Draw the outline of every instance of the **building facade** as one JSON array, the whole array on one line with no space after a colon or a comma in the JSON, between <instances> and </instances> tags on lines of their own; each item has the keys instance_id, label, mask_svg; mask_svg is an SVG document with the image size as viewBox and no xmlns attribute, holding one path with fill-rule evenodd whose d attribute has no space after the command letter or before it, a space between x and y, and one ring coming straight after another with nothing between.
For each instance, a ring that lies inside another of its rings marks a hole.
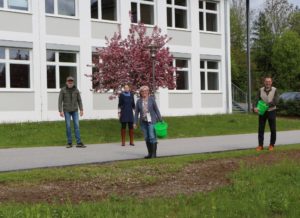
<instances>
[{"instance_id":1,"label":"building facade","mask_svg":"<svg viewBox=\"0 0 300 218\"><path fill-rule=\"evenodd\" d=\"M163 115L168 116L225 113L231 113L230 33L229 20L229 0L0 0L0 123L13 122L59 120L58 107L58 96L60 89L65 83L66 77L70 75L76 78L77 85L81 92L85 111L84 119L94 119L117 118L117 99L109 100L109 93L102 94L91 91L92 83L84 74L91 74L92 55L96 48L105 46L105 37L110 38L117 31L121 31L122 36L127 36L130 24L140 21L146 24L150 32L154 25L161 27L163 33L173 38L168 45L175 59L173 64L178 67L177 76L177 90L160 89L157 93L157 101Z\"/></svg>"}]
</instances>

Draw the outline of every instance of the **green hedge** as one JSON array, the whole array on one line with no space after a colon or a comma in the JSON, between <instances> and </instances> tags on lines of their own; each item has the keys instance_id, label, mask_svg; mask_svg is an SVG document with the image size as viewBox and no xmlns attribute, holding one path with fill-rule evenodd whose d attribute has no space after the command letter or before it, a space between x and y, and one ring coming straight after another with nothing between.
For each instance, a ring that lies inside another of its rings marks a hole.
<instances>
[{"instance_id":1,"label":"green hedge","mask_svg":"<svg viewBox=\"0 0 300 218\"><path fill-rule=\"evenodd\" d=\"M280 98L278 105L278 114L284 116L300 116L300 101L295 100L291 101L284 101L281 99Z\"/></svg>"}]
</instances>

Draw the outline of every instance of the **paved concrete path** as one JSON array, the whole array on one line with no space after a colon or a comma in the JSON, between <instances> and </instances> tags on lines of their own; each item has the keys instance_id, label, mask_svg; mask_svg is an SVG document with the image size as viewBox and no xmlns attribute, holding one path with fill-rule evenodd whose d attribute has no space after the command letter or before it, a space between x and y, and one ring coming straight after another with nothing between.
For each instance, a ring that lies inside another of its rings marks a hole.
<instances>
[{"instance_id":1,"label":"paved concrete path","mask_svg":"<svg viewBox=\"0 0 300 218\"><path fill-rule=\"evenodd\" d=\"M120 160L139 159L143 158L146 153L146 147L143 141L137 141L135 146L129 146L121 147L119 143L102 144L94 145L87 145L87 148L77 148L73 147L68 149L63 146L59 147L17 148L9 149L0 149L0 171L8 171L28 169L47 167L62 166L113 161ZM257 134L241 134L239 135L231 135L204 137L186 138L159 140L158 151L158 156L168 156L201 153L222 151L253 148L257 146ZM288 131L278 132L277 139L277 145L293 144L300 143L300 130L295 131ZM265 133L265 142L269 142L269 133Z\"/></svg>"}]
</instances>

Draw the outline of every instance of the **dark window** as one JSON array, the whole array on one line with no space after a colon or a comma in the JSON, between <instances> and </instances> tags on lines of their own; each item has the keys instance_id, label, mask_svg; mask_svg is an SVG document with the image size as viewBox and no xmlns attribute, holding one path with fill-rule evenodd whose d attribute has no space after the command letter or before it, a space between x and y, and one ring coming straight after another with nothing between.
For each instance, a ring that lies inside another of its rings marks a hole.
<instances>
[{"instance_id":1,"label":"dark window","mask_svg":"<svg viewBox=\"0 0 300 218\"><path fill-rule=\"evenodd\" d=\"M54 0L45 0L45 12L50 14L54 14Z\"/></svg>"},{"instance_id":2,"label":"dark window","mask_svg":"<svg viewBox=\"0 0 300 218\"><path fill-rule=\"evenodd\" d=\"M199 1L199 9L203 9L203 1Z\"/></svg>"},{"instance_id":3,"label":"dark window","mask_svg":"<svg viewBox=\"0 0 300 218\"><path fill-rule=\"evenodd\" d=\"M176 74L176 89L179 90L187 90L189 88L188 85L188 72L186 71L177 71Z\"/></svg>"},{"instance_id":4,"label":"dark window","mask_svg":"<svg viewBox=\"0 0 300 218\"><path fill-rule=\"evenodd\" d=\"M212 31L216 32L218 31L217 28L217 14L215 14L207 13L206 16L206 25L207 31Z\"/></svg>"},{"instance_id":5,"label":"dark window","mask_svg":"<svg viewBox=\"0 0 300 218\"><path fill-rule=\"evenodd\" d=\"M141 4L140 6L141 20L142 23L153 25L154 23L154 6L152 5Z\"/></svg>"},{"instance_id":6,"label":"dark window","mask_svg":"<svg viewBox=\"0 0 300 218\"><path fill-rule=\"evenodd\" d=\"M209 72L207 73L208 79L208 90L217 90L219 89L218 74L219 73Z\"/></svg>"},{"instance_id":7,"label":"dark window","mask_svg":"<svg viewBox=\"0 0 300 218\"><path fill-rule=\"evenodd\" d=\"M30 88L30 66L25 64L10 64L10 87L13 88Z\"/></svg>"},{"instance_id":8,"label":"dark window","mask_svg":"<svg viewBox=\"0 0 300 218\"><path fill-rule=\"evenodd\" d=\"M1 88L5 88L6 86L6 74L5 65L4 63L0 63L0 86Z\"/></svg>"},{"instance_id":9,"label":"dark window","mask_svg":"<svg viewBox=\"0 0 300 218\"><path fill-rule=\"evenodd\" d=\"M200 61L200 68L203 69L205 68L205 62L204 61Z\"/></svg>"},{"instance_id":10,"label":"dark window","mask_svg":"<svg viewBox=\"0 0 300 218\"><path fill-rule=\"evenodd\" d=\"M101 7L102 13L102 19L105 20L112 20L116 21L117 19L117 5L116 0L103 0L101 1L102 3Z\"/></svg>"},{"instance_id":11,"label":"dark window","mask_svg":"<svg viewBox=\"0 0 300 218\"><path fill-rule=\"evenodd\" d=\"M172 4L172 0L167 0L167 2L166 0L167 4Z\"/></svg>"},{"instance_id":12,"label":"dark window","mask_svg":"<svg viewBox=\"0 0 300 218\"><path fill-rule=\"evenodd\" d=\"M187 28L187 11L185 10L179 9L175 9L175 27L178 28Z\"/></svg>"},{"instance_id":13,"label":"dark window","mask_svg":"<svg viewBox=\"0 0 300 218\"><path fill-rule=\"evenodd\" d=\"M131 22L133 23L137 23L137 3L133 3L132 1L131 6Z\"/></svg>"},{"instance_id":14,"label":"dark window","mask_svg":"<svg viewBox=\"0 0 300 218\"><path fill-rule=\"evenodd\" d=\"M0 0L0 7L3 7L4 5L3 0Z\"/></svg>"},{"instance_id":15,"label":"dark window","mask_svg":"<svg viewBox=\"0 0 300 218\"><path fill-rule=\"evenodd\" d=\"M187 4L186 0L175 0L175 5L182 6L187 6Z\"/></svg>"},{"instance_id":16,"label":"dark window","mask_svg":"<svg viewBox=\"0 0 300 218\"><path fill-rule=\"evenodd\" d=\"M205 86L205 72L202 71L200 72L201 76L200 74L201 78L200 76L201 84L201 90L205 90L206 89Z\"/></svg>"},{"instance_id":17,"label":"dark window","mask_svg":"<svg viewBox=\"0 0 300 218\"><path fill-rule=\"evenodd\" d=\"M56 88L56 73L55 66L47 66L47 88Z\"/></svg>"},{"instance_id":18,"label":"dark window","mask_svg":"<svg viewBox=\"0 0 300 218\"><path fill-rule=\"evenodd\" d=\"M72 76L75 80L75 85L77 81L77 68L75 67L64 66L60 66L59 68L60 78L60 88L64 87L65 85L66 79L68 76Z\"/></svg>"},{"instance_id":19,"label":"dark window","mask_svg":"<svg viewBox=\"0 0 300 218\"><path fill-rule=\"evenodd\" d=\"M99 15L98 14L98 0L91 0L91 18L98 19Z\"/></svg>"},{"instance_id":20,"label":"dark window","mask_svg":"<svg viewBox=\"0 0 300 218\"><path fill-rule=\"evenodd\" d=\"M203 12L200 12L199 15L199 26L200 30L204 30L204 19Z\"/></svg>"},{"instance_id":21,"label":"dark window","mask_svg":"<svg viewBox=\"0 0 300 218\"><path fill-rule=\"evenodd\" d=\"M188 68L188 61L186 60L180 59L176 59L176 67L181 68Z\"/></svg>"},{"instance_id":22,"label":"dark window","mask_svg":"<svg viewBox=\"0 0 300 218\"><path fill-rule=\"evenodd\" d=\"M172 8L167 8L167 25L168 27L172 27L173 26L172 21Z\"/></svg>"},{"instance_id":23,"label":"dark window","mask_svg":"<svg viewBox=\"0 0 300 218\"><path fill-rule=\"evenodd\" d=\"M71 16L75 16L75 0L59 0L58 2L57 0L58 8L58 14L61 15Z\"/></svg>"},{"instance_id":24,"label":"dark window","mask_svg":"<svg viewBox=\"0 0 300 218\"><path fill-rule=\"evenodd\" d=\"M218 66L218 62L214 61L207 61L207 68L210 69L218 69L219 67Z\"/></svg>"},{"instance_id":25,"label":"dark window","mask_svg":"<svg viewBox=\"0 0 300 218\"><path fill-rule=\"evenodd\" d=\"M212 10L217 11L217 3L210 2L206 2L206 9L208 10Z\"/></svg>"},{"instance_id":26,"label":"dark window","mask_svg":"<svg viewBox=\"0 0 300 218\"><path fill-rule=\"evenodd\" d=\"M8 8L11 9L22 10L27 11L28 9L28 0L8 0Z\"/></svg>"},{"instance_id":27,"label":"dark window","mask_svg":"<svg viewBox=\"0 0 300 218\"><path fill-rule=\"evenodd\" d=\"M11 60L29 60L29 50L27 49L12 48L10 49L9 50L9 56Z\"/></svg>"},{"instance_id":28,"label":"dark window","mask_svg":"<svg viewBox=\"0 0 300 218\"><path fill-rule=\"evenodd\" d=\"M5 59L5 49L0 47L0 59Z\"/></svg>"},{"instance_id":29,"label":"dark window","mask_svg":"<svg viewBox=\"0 0 300 218\"><path fill-rule=\"evenodd\" d=\"M76 54L74 53L64 53L60 52L59 55L59 62L63 62L76 63Z\"/></svg>"},{"instance_id":30,"label":"dark window","mask_svg":"<svg viewBox=\"0 0 300 218\"><path fill-rule=\"evenodd\" d=\"M47 50L47 61L50 62L55 62L55 51L53 51Z\"/></svg>"}]
</instances>

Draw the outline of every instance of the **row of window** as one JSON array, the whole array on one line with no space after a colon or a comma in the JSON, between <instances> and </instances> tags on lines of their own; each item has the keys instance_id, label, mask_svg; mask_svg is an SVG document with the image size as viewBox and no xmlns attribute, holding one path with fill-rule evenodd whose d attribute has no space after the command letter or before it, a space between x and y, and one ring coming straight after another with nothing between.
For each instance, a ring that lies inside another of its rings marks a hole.
<instances>
[{"instance_id":1,"label":"row of window","mask_svg":"<svg viewBox=\"0 0 300 218\"><path fill-rule=\"evenodd\" d=\"M167 26L172 28L189 29L189 19L188 15L189 7L189 0L166 0L167 8ZM199 0L199 30L204 31L218 32L219 30L218 26L219 14L219 2ZM134 24L140 21L146 24L153 25L157 22L155 20L156 14L155 6L157 4L155 0L131 0L131 20ZM91 18L94 19L108 21L118 21L118 2L121 0L90 0ZM78 0L45 0L45 10L46 14L58 15L76 17L77 13L76 5ZM0 8L29 11L28 0L0 0Z\"/></svg>"},{"instance_id":2,"label":"row of window","mask_svg":"<svg viewBox=\"0 0 300 218\"><path fill-rule=\"evenodd\" d=\"M0 47L0 88L10 89L11 88L22 88L26 89L31 88L32 60L30 49L12 48L6 48ZM65 86L65 81L68 76L73 76L76 82L79 66L78 53L74 52L65 52L61 51L47 50L47 88L50 90L56 90L64 86ZM219 81L220 69L218 61L204 60L200 60L201 90L219 90ZM176 58L173 64L177 67L177 71L175 73L177 90L190 90L190 60L186 59ZM95 54L93 54L93 58L95 58Z\"/></svg>"}]
</instances>

